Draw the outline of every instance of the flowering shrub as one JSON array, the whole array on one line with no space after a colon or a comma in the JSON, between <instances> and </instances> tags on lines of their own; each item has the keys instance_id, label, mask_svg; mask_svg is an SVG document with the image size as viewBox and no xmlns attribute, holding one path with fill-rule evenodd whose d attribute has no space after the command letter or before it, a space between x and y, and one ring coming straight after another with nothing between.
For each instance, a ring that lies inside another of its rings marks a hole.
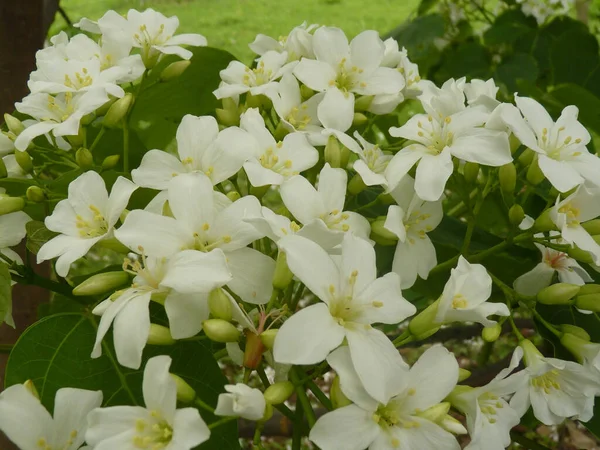
<instances>
[{"instance_id":1,"label":"flowering shrub","mask_svg":"<svg viewBox=\"0 0 600 450\"><path fill-rule=\"evenodd\" d=\"M6 373L7 389L0 394L0 429L22 449L147 449L238 448L237 419L255 422L254 446L262 449L261 434L274 409L294 423L292 448L299 448L303 436L322 449L460 449L456 435L469 434L468 450L506 448L511 442L511 430L530 409L536 421L552 426L572 417L600 430L594 414L595 396L600 395L600 338L596 315L600 308L600 234L600 159L587 149L592 137L578 119L578 107L569 105L555 118L534 98L515 94L503 102L494 80L451 78L438 85L423 78L402 43L365 30L350 41L341 29L303 24L278 40L260 34L250 46L258 56L250 67L207 45L202 35L176 33L178 22L150 9L123 17L111 11L95 23L84 18L77 26L89 34L59 35L37 55L37 67L28 81L31 94L17 104L0 137L3 154L0 207L0 319L12 326L11 284L39 285L55 294L44 317L24 333L12 350ZM469 386L469 371L460 368L455 355L439 344L428 347L410 368L397 349L436 336L439 330L465 322L480 324L488 350L507 326L516 339L508 366L486 385ZM237 367L239 375L228 385L217 363L222 358ZM539 336L523 334L514 320L533 316ZM327 395L316 382L332 369L336 374ZM33 263L51 262L54 274L46 279ZM27 250L24 260L11 248L24 240ZM556 354L550 354L542 339L552 342Z\"/></svg>"}]
</instances>

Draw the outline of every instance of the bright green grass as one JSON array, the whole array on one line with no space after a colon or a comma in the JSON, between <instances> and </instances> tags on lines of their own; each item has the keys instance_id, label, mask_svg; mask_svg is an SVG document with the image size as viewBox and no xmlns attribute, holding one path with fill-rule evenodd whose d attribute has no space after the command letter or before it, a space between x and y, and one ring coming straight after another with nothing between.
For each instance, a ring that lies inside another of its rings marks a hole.
<instances>
[{"instance_id":1,"label":"bright green grass","mask_svg":"<svg viewBox=\"0 0 600 450\"><path fill-rule=\"evenodd\" d=\"M62 7L74 22L83 16L93 19L98 19L110 8L124 14L130 7L141 10L150 7L168 16L177 15L181 23L179 31L200 33L207 37L209 45L227 50L243 61L250 61L253 55L247 46L259 32L276 38L288 33L290 29L304 21L320 24L340 27L351 37L366 29L375 29L383 34L394 28L411 14L420 0L156 0L152 1L136 0L61 0ZM57 14L57 20L50 31L54 34L66 24Z\"/></svg>"}]
</instances>

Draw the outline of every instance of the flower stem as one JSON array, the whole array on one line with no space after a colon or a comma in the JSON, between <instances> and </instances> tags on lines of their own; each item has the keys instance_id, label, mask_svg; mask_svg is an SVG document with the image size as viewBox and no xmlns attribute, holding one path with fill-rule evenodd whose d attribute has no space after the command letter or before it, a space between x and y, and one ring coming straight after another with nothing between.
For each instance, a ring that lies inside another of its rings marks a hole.
<instances>
[{"instance_id":1,"label":"flower stem","mask_svg":"<svg viewBox=\"0 0 600 450\"><path fill-rule=\"evenodd\" d=\"M300 381L300 377L298 374L298 367L293 367L290 371L290 378L295 387L296 392L299 404L302 405L302 409L304 410L307 421L309 425L309 429L313 427L316 421L316 417L309 400L304 386Z\"/></svg>"},{"instance_id":2,"label":"flower stem","mask_svg":"<svg viewBox=\"0 0 600 450\"><path fill-rule=\"evenodd\" d=\"M331 401L323 392L313 380L309 380L307 383L307 386L319 401L327 410L331 411L333 408Z\"/></svg>"},{"instance_id":3,"label":"flower stem","mask_svg":"<svg viewBox=\"0 0 600 450\"><path fill-rule=\"evenodd\" d=\"M122 121L123 127L123 168L124 172L129 173L129 129L128 124L126 118Z\"/></svg>"},{"instance_id":4,"label":"flower stem","mask_svg":"<svg viewBox=\"0 0 600 450\"><path fill-rule=\"evenodd\" d=\"M514 442L519 444L523 447L530 450L549 450L549 448L534 441L528 438L521 434L511 430L510 434L511 438Z\"/></svg>"},{"instance_id":5,"label":"flower stem","mask_svg":"<svg viewBox=\"0 0 600 450\"><path fill-rule=\"evenodd\" d=\"M291 421L294 421L294 415L293 411L283 404L275 405L273 406L278 410ZM270 385L268 378L262 366L259 366L256 371L265 389L266 390Z\"/></svg>"},{"instance_id":6,"label":"flower stem","mask_svg":"<svg viewBox=\"0 0 600 450\"><path fill-rule=\"evenodd\" d=\"M230 422L234 420L238 420L236 416L227 416L225 417L212 423L208 424L208 429L213 429L217 427Z\"/></svg>"},{"instance_id":7,"label":"flower stem","mask_svg":"<svg viewBox=\"0 0 600 450\"><path fill-rule=\"evenodd\" d=\"M215 410L209 405L200 399L201 398L196 397L194 401L194 404L199 407L213 414Z\"/></svg>"},{"instance_id":8,"label":"flower stem","mask_svg":"<svg viewBox=\"0 0 600 450\"><path fill-rule=\"evenodd\" d=\"M103 136L106 131L106 127L102 127L96 136L92 144L89 149L91 153L94 149L97 145Z\"/></svg>"}]
</instances>

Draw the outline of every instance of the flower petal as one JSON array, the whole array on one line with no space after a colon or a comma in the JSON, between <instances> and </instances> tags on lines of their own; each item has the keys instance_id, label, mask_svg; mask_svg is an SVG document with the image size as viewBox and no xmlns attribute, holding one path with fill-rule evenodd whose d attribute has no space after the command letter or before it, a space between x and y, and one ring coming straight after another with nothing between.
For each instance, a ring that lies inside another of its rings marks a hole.
<instances>
[{"instance_id":1,"label":"flower petal","mask_svg":"<svg viewBox=\"0 0 600 450\"><path fill-rule=\"evenodd\" d=\"M245 301L252 304L264 304L268 302L271 296L272 290L272 281L275 270L275 261L271 258L256 250L247 247L243 247L233 251L226 252L227 263L232 275L232 279L228 282L228 286L239 296Z\"/></svg>"},{"instance_id":2,"label":"flower petal","mask_svg":"<svg viewBox=\"0 0 600 450\"><path fill-rule=\"evenodd\" d=\"M169 372L172 360L168 355L160 355L150 358L147 362L144 371L143 384L142 386L145 405L147 409L159 411L165 418L168 422L172 422L175 415L177 396L176 382L171 376Z\"/></svg>"},{"instance_id":3,"label":"flower petal","mask_svg":"<svg viewBox=\"0 0 600 450\"><path fill-rule=\"evenodd\" d=\"M196 335L202 328L202 321L209 319L208 294L204 293L184 294L172 292L166 297L164 307L168 318L171 335L174 339L185 339Z\"/></svg>"},{"instance_id":4,"label":"flower petal","mask_svg":"<svg viewBox=\"0 0 600 450\"><path fill-rule=\"evenodd\" d=\"M373 412L362 409L355 405L350 405L325 414L325 415L319 418L310 432L309 439L323 450L363 450L368 447L377 437L381 432L379 426L373 419Z\"/></svg>"}]
</instances>

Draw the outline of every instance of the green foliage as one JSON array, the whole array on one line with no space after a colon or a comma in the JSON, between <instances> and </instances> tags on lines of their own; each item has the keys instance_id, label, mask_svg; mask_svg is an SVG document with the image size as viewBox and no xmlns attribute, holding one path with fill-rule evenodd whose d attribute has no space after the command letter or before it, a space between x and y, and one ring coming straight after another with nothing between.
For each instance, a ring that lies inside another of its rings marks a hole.
<instances>
[{"instance_id":1,"label":"green foliage","mask_svg":"<svg viewBox=\"0 0 600 450\"><path fill-rule=\"evenodd\" d=\"M58 234L47 229L44 223L40 221L31 221L26 224L27 239L26 244L28 250L36 256L41 247L48 241Z\"/></svg>"},{"instance_id":2,"label":"green foliage","mask_svg":"<svg viewBox=\"0 0 600 450\"><path fill-rule=\"evenodd\" d=\"M9 272L8 267L5 263L0 263L0 325L2 325L7 314L11 314L12 308L11 281L11 277Z\"/></svg>"}]
</instances>

